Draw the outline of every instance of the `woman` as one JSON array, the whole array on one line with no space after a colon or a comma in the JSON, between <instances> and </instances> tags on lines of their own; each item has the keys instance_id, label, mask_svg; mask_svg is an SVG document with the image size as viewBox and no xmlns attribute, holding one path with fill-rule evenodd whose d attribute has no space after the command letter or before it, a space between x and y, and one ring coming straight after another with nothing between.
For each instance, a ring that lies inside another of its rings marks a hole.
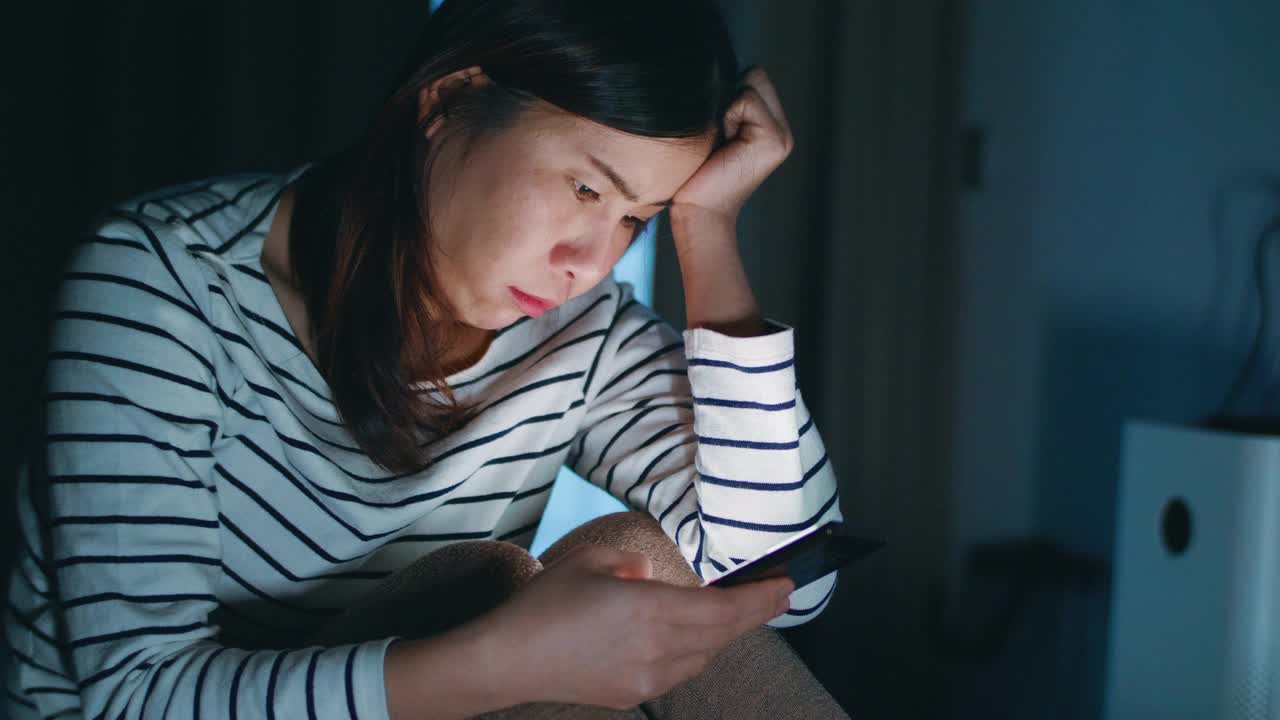
<instances>
[{"instance_id":1,"label":"woman","mask_svg":"<svg viewBox=\"0 0 1280 720\"><path fill-rule=\"evenodd\" d=\"M452 0L428 23L407 70L361 140L332 158L277 176L220 178L148 195L114 208L76 249L60 295L48 365L46 453L19 486L24 547L11 582L9 698L14 717L175 717L462 717L509 708L514 717L566 716L572 707L604 717L642 703L648 715L689 716L701 701L739 717L793 707L806 718L840 713L760 624L793 625L821 612L835 575L797 591L784 579L719 591L697 586L802 529L840 516L833 474L794 383L792 330L761 318L737 253L734 222L745 199L788 154L792 139L776 94L762 71L739 77L725 28L711 1L648 0L631 5L564 0ZM635 235L667 208L685 284L689 329L682 338L608 274ZM536 559L526 552L558 468L565 463L634 509L587 524ZM729 709L770 676L795 681Z\"/></svg>"}]
</instances>

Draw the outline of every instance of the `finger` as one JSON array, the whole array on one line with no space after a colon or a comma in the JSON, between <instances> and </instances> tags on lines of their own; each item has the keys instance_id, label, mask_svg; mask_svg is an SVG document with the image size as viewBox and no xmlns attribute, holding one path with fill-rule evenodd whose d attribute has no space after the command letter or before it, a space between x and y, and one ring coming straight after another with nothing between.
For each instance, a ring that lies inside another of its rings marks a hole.
<instances>
[{"instance_id":1,"label":"finger","mask_svg":"<svg viewBox=\"0 0 1280 720\"><path fill-rule=\"evenodd\" d=\"M794 588L794 583L787 576L748 583L727 589L731 593L738 594L734 601L739 610L736 632L740 635L765 623L783 613L789 608L789 597Z\"/></svg>"},{"instance_id":2,"label":"finger","mask_svg":"<svg viewBox=\"0 0 1280 720\"><path fill-rule=\"evenodd\" d=\"M730 142L737 139L739 133L746 113L746 104L740 95L726 110L724 120L724 133L726 142Z\"/></svg>"},{"instance_id":3,"label":"finger","mask_svg":"<svg viewBox=\"0 0 1280 720\"><path fill-rule=\"evenodd\" d=\"M789 121L786 116L783 106L776 88L763 69L757 66L752 68L744 76L744 83L758 94L779 126L789 135L790 131Z\"/></svg>"},{"instance_id":4,"label":"finger","mask_svg":"<svg viewBox=\"0 0 1280 720\"><path fill-rule=\"evenodd\" d=\"M712 587L692 588L673 586L661 589L668 594L661 599L667 609L664 616L671 624L686 625L727 625L736 633L763 623L783 612L794 584L788 577L758 581L727 588Z\"/></svg>"},{"instance_id":5,"label":"finger","mask_svg":"<svg viewBox=\"0 0 1280 720\"><path fill-rule=\"evenodd\" d=\"M770 111L766 103L755 88L747 87L735 103L740 105L739 124L737 136L745 139L753 137L750 131L754 128L759 128L763 135L776 137L785 144L789 137L789 130L779 123Z\"/></svg>"}]
</instances>

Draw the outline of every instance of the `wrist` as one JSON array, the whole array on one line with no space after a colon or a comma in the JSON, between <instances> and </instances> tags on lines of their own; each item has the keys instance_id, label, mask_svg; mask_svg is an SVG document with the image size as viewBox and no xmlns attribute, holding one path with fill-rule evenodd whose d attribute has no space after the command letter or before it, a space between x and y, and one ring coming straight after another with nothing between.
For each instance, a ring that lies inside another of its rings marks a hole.
<instances>
[{"instance_id":1,"label":"wrist","mask_svg":"<svg viewBox=\"0 0 1280 720\"><path fill-rule=\"evenodd\" d=\"M736 216L699 206L679 203L672 206L669 211L669 218L672 230L673 242L679 254L683 256L690 250L704 251L709 249L720 250L727 248L737 249Z\"/></svg>"},{"instance_id":2,"label":"wrist","mask_svg":"<svg viewBox=\"0 0 1280 720\"><path fill-rule=\"evenodd\" d=\"M397 640L388 645L384 669L389 714L392 719L417 718L449 720L474 716L525 702L509 679L511 669L503 665L506 656L497 646L487 623L477 620L427 638Z\"/></svg>"}]
</instances>

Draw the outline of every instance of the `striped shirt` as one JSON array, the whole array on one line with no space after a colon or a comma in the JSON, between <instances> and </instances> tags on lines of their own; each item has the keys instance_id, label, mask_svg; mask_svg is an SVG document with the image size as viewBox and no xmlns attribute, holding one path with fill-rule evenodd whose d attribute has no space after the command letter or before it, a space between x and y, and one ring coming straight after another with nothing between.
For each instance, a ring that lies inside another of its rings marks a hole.
<instances>
[{"instance_id":1,"label":"striped shirt","mask_svg":"<svg viewBox=\"0 0 1280 720\"><path fill-rule=\"evenodd\" d=\"M523 318L500 331L478 363L447 378L460 400L481 409L464 427L444 435L422 435L432 463L419 471L391 475L361 452L340 421L323 378L294 335L259 261L281 190L309 166L283 174L223 177L151 193L115 206L75 248L55 309L45 397L47 474L21 473L18 488L20 547L11 578L4 629L12 654L6 686L12 717L280 717L387 718L382 662L391 638L333 647L306 646L304 638L382 580L425 553L464 539L499 539L528 548L561 465L657 520L695 570L708 581L802 529L841 517L831 466L795 383L792 328L770 321L766 335L738 339L705 329L677 332L612 278L536 319ZM794 593L791 612L771 622L776 627L804 622L825 608L836 581L834 573Z\"/></svg>"}]
</instances>

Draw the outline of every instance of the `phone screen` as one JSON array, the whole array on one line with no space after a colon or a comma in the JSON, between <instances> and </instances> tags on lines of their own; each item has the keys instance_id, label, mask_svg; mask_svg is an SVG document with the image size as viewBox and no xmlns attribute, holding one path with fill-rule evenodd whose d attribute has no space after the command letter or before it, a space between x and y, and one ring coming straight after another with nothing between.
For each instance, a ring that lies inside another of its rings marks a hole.
<instances>
[{"instance_id":1,"label":"phone screen","mask_svg":"<svg viewBox=\"0 0 1280 720\"><path fill-rule=\"evenodd\" d=\"M834 521L786 539L758 558L736 568L708 583L712 586L727 587L784 575L789 576L798 589L855 560L866 556L884 545L882 540L856 536L848 532L843 523Z\"/></svg>"}]
</instances>

